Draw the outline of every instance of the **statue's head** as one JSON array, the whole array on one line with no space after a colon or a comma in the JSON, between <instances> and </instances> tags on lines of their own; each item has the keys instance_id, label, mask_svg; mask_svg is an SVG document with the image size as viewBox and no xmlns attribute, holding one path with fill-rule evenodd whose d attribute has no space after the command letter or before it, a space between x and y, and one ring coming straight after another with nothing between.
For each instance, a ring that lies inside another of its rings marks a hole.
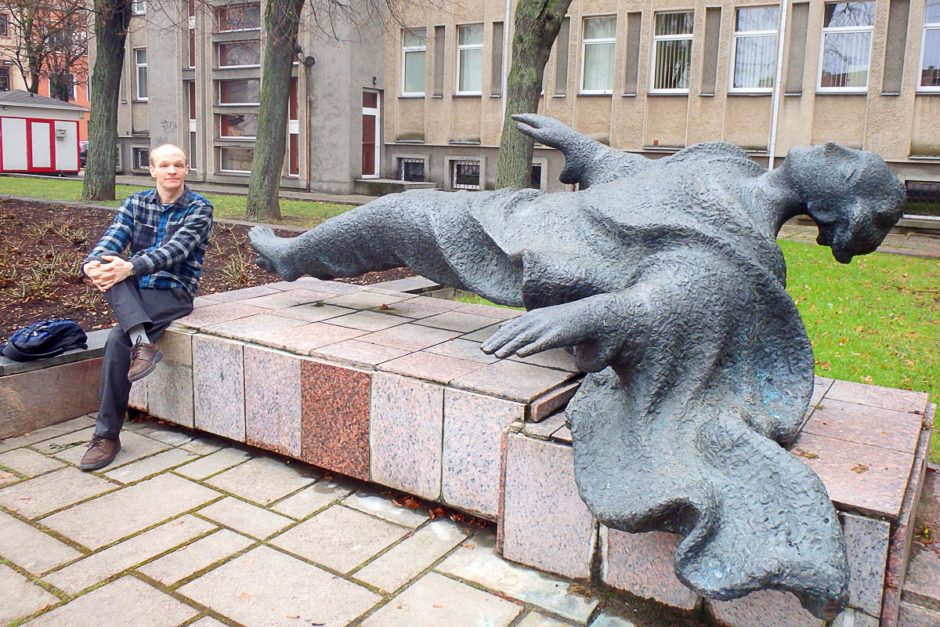
<instances>
[{"instance_id":1,"label":"statue's head","mask_svg":"<svg viewBox=\"0 0 940 627\"><path fill-rule=\"evenodd\" d=\"M819 231L817 242L830 247L836 260L842 263L849 263L853 256L873 252L900 218L905 197L904 185L890 171L881 157L872 152L848 148L831 142L821 145L791 149L785 162L790 178L797 187L809 215L817 224Z\"/></svg>"}]
</instances>

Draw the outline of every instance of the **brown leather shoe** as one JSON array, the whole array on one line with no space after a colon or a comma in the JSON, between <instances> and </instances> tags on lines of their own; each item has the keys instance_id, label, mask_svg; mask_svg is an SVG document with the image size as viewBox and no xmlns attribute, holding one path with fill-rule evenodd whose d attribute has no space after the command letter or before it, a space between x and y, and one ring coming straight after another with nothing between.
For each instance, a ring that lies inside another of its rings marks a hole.
<instances>
[{"instance_id":1,"label":"brown leather shoe","mask_svg":"<svg viewBox=\"0 0 940 627\"><path fill-rule=\"evenodd\" d=\"M141 379L151 373L162 358L162 353L158 350L154 344L145 342L140 339L134 345L131 350L131 361L128 374L129 381L133 382Z\"/></svg>"},{"instance_id":2,"label":"brown leather shoe","mask_svg":"<svg viewBox=\"0 0 940 627\"><path fill-rule=\"evenodd\" d=\"M110 464L114 460L121 448L120 439L108 439L97 435L93 435L92 439L80 463L79 468L84 471L97 470Z\"/></svg>"}]
</instances>

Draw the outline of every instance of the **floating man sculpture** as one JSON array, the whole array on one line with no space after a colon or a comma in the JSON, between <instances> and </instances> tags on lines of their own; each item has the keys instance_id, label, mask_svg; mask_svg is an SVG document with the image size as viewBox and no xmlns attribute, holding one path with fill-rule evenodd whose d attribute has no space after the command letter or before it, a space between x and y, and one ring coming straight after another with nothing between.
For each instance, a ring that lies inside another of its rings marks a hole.
<instances>
[{"instance_id":1,"label":"floating man sculpture","mask_svg":"<svg viewBox=\"0 0 940 627\"><path fill-rule=\"evenodd\" d=\"M848 570L840 522L820 479L786 449L798 435L813 388L813 352L796 308L785 290L786 266L775 238L782 224L798 214L807 214L818 224L819 239L840 263L874 251L899 218L905 190L877 155L832 144L792 149L780 168L767 172L735 146L721 142L698 144L656 161L607 148L544 116L514 115L520 131L562 152L567 160L560 181L580 185L580 192L547 194L536 190L449 193L425 190L385 196L328 221L296 238L278 238L269 228L255 227L250 234L260 264L291 281L305 273L325 280L405 265L442 284L477 293L499 304L524 306L529 312L502 325L481 347L500 358L565 347L587 375L568 407L579 493L598 520L609 527L630 532L661 530L682 534L675 558L676 575L690 588L711 599L733 599L759 589L791 590L816 616L833 618L847 603Z\"/></svg>"}]
</instances>

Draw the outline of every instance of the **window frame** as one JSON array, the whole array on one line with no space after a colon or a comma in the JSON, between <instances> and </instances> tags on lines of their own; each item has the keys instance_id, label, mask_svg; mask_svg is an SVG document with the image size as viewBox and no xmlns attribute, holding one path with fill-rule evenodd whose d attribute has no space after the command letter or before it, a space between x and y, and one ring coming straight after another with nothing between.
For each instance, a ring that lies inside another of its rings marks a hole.
<instances>
[{"instance_id":1,"label":"window frame","mask_svg":"<svg viewBox=\"0 0 940 627\"><path fill-rule=\"evenodd\" d=\"M218 119L218 139L226 141L252 141L257 140L257 127L255 135L224 135L224 129L223 119L227 116L236 116L240 115L245 116L252 115L258 117L258 112L244 112L240 113L232 112L221 112L215 115Z\"/></svg>"},{"instance_id":2,"label":"window frame","mask_svg":"<svg viewBox=\"0 0 940 627\"><path fill-rule=\"evenodd\" d=\"M145 15L147 12L147 4L146 0L133 0L131 4L132 4L132 15L136 16Z\"/></svg>"},{"instance_id":3,"label":"window frame","mask_svg":"<svg viewBox=\"0 0 940 627\"><path fill-rule=\"evenodd\" d=\"M485 24L480 23L465 24L457 25L456 42L456 55L457 57L455 95L462 96L482 96L483 86L483 67L485 36ZM479 50L481 62L480 83L479 90L473 91L461 91L460 88L462 67L461 58L461 50ZM460 44L460 33L461 29L480 25L482 37L480 44Z\"/></svg>"},{"instance_id":4,"label":"window frame","mask_svg":"<svg viewBox=\"0 0 940 627\"><path fill-rule=\"evenodd\" d=\"M0 88L0 91L9 91L11 88L12 74L10 65L0 64L0 72L4 72L6 76L6 88Z\"/></svg>"},{"instance_id":5,"label":"window frame","mask_svg":"<svg viewBox=\"0 0 940 627\"><path fill-rule=\"evenodd\" d=\"M757 31L733 31L730 54L728 93L743 94L747 93L762 94L772 94L775 86L765 87L735 87L735 76L737 45L738 40L744 38L764 38L772 36L775 40L774 51L774 72L776 68L779 40L780 4L776 5L758 5L736 6L734 16L736 30L738 13L742 10L766 8L777 8L777 28ZM775 71L772 80L777 80Z\"/></svg>"},{"instance_id":6,"label":"window frame","mask_svg":"<svg viewBox=\"0 0 940 627\"><path fill-rule=\"evenodd\" d=\"M607 15L596 15L584 16L581 21L581 57L580 66L579 95L613 95L613 88L614 78L616 74L614 66L616 63L616 50L617 14L609 14ZM610 89L603 90L585 89L584 85L585 75L586 49L588 45L604 45L606 44L614 44L611 53L612 68ZM608 19L613 17L615 26L613 38L603 38L587 39L585 36L587 21L594 19ZM542 84L544 89L544 75L543 73Z\"/></svg>"},{"instance_id":7,"label":"window frame","mask_svg":"<svg viewBox=\"0 0 940 627\"><path fill-rule=\"evenodd\" d=\"M2 24L2 29L0 29L0 37L9 37L9 15L6 13L0 13L0 24Z\"/></svg>"},{"instance_id":8,"label":"window frame","mask_svg":"<svg viewBox=\"0 0 940 627\"><path fill-rule=\"evenodd\" d=\"M924 10L924 22L922 30L921 53L918 67L916 89L916 93L940 93L940 85L936 86L928 86L922 85L924 66L924 62L926 54L927 35L929 31L935 31L940 32L940 19L936 22L927 22L927 4L925 1Z\"/></svg>"},{"instance_id":9,"label":"window frame","mask_svg":"<svg viewBox=\"0 0 940 627\"><path fill-rule=\"evenodd\" d=\"M215 48L216 54L216 69L232 69L255 68L261 68L261 57L262 53L261 48L261 41L259 40L230 41L216 42ZM257 64L235 65L222 65L222 46L251 44L252 43L257 44L259 51L259 61Z\"/></svg>"},{"instance_id":10,"label":"window frame","mask_svg":"<svg viewBox=\"0 0 940 627\"><path fill-rule=\"evenodd\" d=\"M264 20L264 16L260 2L242 2L238 3L228 4L216 7L216 24L220 29L215 33L233 33L255 31L260 31ZM249 6L256 5L259 7L259 25L255 27L221 30L221 24L222 21L220 15L222 11L227 11L238 7Z\"/></svg>"},{"instance_id":11,"label":"window frame","mask_svg":"<svg viewBox=\"0 0 940 627\"><path fill-rule=\"evenodd\" d=\"M216 86L216 104L220 107L251 107L260 106L261 81L261 77L248 77L244 78L224 79L215 80ZM222 83L233 81L249 81L251 80L257 80L259 84L258 94L259 92L258 102L222 102Z\"/></svg>"},{"instance_id":12,"label":"window frame","mask_svg":"<svg viewBox=\"0 0 940 627\"><path fill-rule=\"evenodd\" d=\"M825 27L825 9L828 4L847 4L847 2L824 2L823 7L823 23L820 40L820 45L818 55L819 60L816 75L816 93L823 94L867 94L870 84L872 61L872 47L874 43L874 16L870 26ZM826 34L850 34L853 33L869 33L868 56L866 74L866 81L864 87L822 87L822 79L826 39ZM855 3L877 5L876 0L854 0Z\"/></svg>"},{"instance_id":13,"label":"window frame","mask_svg":"<svg viewBox=\"0 0 940 627\"><path fill-rule=\"evenodd\" d=\"M478 191L483 189L483 178L484 174L483 161L479 159L471 158L457 158L449 160L448 177L449 189L454 190L459 190ZM478 180L476 186L456 183L457 173L457 169L459 165L475 165L477 168L477 174Z\"/></svg>"},{"instance_id":14,"label":"window frame","mask_svg":"<svg viewBox=\"0 0 940 627\"><path fill-rule=\"evenodd\" d=\"M149 156L150 148L146 146L131 146L131 170L149 170ZM142 154L146 155L145 163L142 165L138 164L138 154Z\"/></svg>"},{"instance_id":15,"label":"window frame","mask_svg":"<svg viewBox=\"0 0 940 627\"><path fill-rule=\"evenodd\" d=\"M224 169L222 166L223 161L222 152L226 150L243 150L254 151L253 147L238 145L221 145L217 147L218 151L218 171L220 174L251 175L251 170L244 170Z\"/></svg>"},{"instance_id":16,"label":"window frame","mask_svg":"<svg viewBox=\"0 0 940 627\"><path fill-rule=\"evenodd\" d=\"M652 28L652 46L650 57L649 93L656 95L662 94L689 95L691 88L691 74L693 67L692 56L692 49L690 46L689 59L689 86L685 88L655 88L657 54L658 48L657 43L661 41L689 41L694 47L694 27L695 13L694 9L655 11L653 15ZM656 18L661 15L682 14L691 14L692 30L688 33L668 35L656 35Z\"/></svg>"},{"instance_id":17,"label":"window frame","mask_svg":"<svg viewBox=\"0 0 940 627\"><path fill-rule=\"evenodd\" d=\"M402 54L401 59L402 64L400 96L404 97L425 97L427 89L426 81L427 67L427 27L416 27L414 28L405 28L401 29L401 34ZM410 92L406 90L407 80L407 58L409 54L414 54L419 53L424 54L425 64L425 72L422 78L422 85L423 89L419 92ZM405 41L406 33L415 33L423 30L424 46L406 46ZM458 53L458 64L459 62L459 51Z\"/></svg>"},{"instance_id":18,"label":"window frame","mask_svg":"<svg viewBox=\"0 0 940 627\"><path fill-rule=\"evenodd\" d=\"M409 182L428 182L427 161L424 157L406 156L396 156L396 175L398 176L398 180ZM404 178L404 165L407 163L420 163L422 166L422 181L410 181Z\"/></svg>"},{"instance_id":19,"label":"window frame","mask_svg":"<svg viewBox=\"0 0 940 627\"><path fill-rule=\"evenodd\" d=\"M144 69L145 78L149 77L147 51L146 47L133 48L133 59L135 66L135 86L134 91L135 101L144 102L148 101L149 93L149 85L147 81L141 81L141 69ZM140 63L138 53L143 51L145 56L145 62ZM141 96L141 85L144 84L144 94Z\"/></svg>"}]
</instances>

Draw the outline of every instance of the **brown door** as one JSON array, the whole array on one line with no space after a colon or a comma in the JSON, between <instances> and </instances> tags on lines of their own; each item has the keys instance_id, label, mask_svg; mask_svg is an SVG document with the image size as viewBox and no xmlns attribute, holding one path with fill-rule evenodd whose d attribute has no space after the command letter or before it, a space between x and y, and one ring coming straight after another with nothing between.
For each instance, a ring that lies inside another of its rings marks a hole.
<instances>
[{"instance_id":1,"label":"brown door","mask_svg":"<svg viewBox=\"0 0 940 627\"><path fill-rule=\"evenodd\" d=\"M364 91L362 101L362 177L378 177L379 171L379 144L378 140L379 128L379 93L372 91Z\"/></svg>"}]
</instances>

